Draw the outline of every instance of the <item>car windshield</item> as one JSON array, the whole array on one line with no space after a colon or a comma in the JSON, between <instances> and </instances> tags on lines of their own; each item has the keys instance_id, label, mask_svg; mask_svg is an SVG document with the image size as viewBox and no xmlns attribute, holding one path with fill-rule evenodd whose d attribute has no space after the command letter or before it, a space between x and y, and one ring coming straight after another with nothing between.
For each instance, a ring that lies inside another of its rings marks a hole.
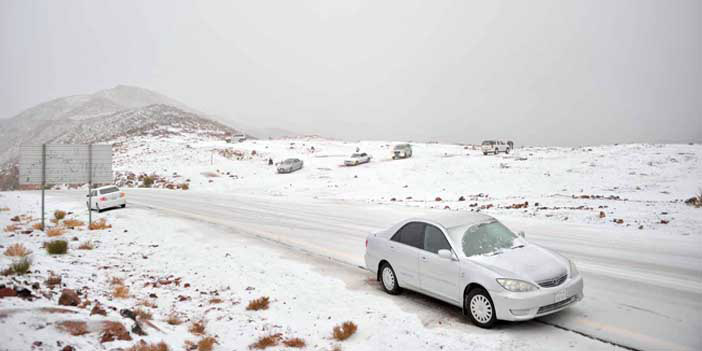
<instances>
[{"instance_id":1,"label":"car windshield","mask_svg":"<svg viewBox=\"0 0 702 351\"><path fill-rule=\"evenodd\" d=\"M394 145L394 150L401 150L406 149L407 146L405 145L396 145L395 147Z\"/></svg>"},{"instance_id":2,"label":"car windshield","mask_svg":"<svg viewBox=\"0 0 702 351\"><path fill-rule=\"evenodd\" d=\"M513 247L518 236L498 221L492 221L474 225L457 227L450 230L451 236L455 243L459 243L466 257L495 253L499 252L503 249L508 249Z\"/></svg>"},{"instance_id":3,"label":"car windshield","mask_svg":"<svg viewBox=\"0 0 702 351\"><path fill-rule=\"evenodd\" d=\"M355 153L350 157L354 158L358 158L363 156L363 155L359 153Z\"/></svg>"},{"instance_id":4,"label":"car windshield","mask_svg":"<svg viewBox=\"0 0 702 351\"><path fill-rule=\"evenodd\" d=\"M483 140L482 145L494 145L495 143L495 141L484 141Z\"/></svg>"},{"instance_id":5,"label":"car windshield","mask_svg":"<svg viewBox=\"0 0 702 351\"><path fill-rule=\"evenodd\" d=\"M296 159L287 159L282 163L287 164L291 164L296 162Z\"/></svg>"},{"instance_id":6,"label":"car windshield","mask_svg":"<svg viewBox=\"0 0 702 351\"><path fill-rule=\"evenodd\" d=\"M101 195L102 194L107 194L119 191L120 190L116 187L110 187L100 190Z\"/></svg>"}]
</instances>

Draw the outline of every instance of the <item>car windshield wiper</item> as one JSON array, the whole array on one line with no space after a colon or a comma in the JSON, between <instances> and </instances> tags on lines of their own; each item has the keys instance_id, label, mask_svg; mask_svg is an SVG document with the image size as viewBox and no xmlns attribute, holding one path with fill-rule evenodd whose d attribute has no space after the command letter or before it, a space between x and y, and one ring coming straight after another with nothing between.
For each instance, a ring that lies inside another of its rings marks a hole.
<instances>
[{"instance_id":1,"label":"car windshield wiper","mask_svg":"<svg viewBox=\"0 0 702 351\"><path fill-rule=\"evenodd\" d=\"M525 247L525 245L521 244L517 245L516 245L510 248L511 249L516 249Z\"/></svg>"}]
</instances>

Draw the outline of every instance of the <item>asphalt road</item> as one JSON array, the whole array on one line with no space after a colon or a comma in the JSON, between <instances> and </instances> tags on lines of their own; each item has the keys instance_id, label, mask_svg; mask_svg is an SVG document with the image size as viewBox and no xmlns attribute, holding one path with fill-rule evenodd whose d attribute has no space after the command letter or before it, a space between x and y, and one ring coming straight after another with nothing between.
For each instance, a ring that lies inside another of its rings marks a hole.
<instances>
[{"instance_id":1,"label":"asphalt road","mask_svg":"<svg viewBox=\"0 0 702 351\"><path fill-rule=\"evenodd\" d=\"M628 232L605 232L595 226L566 224L516 218L499 218L515 231L525 230L528 240L560 252L576 262L585 279L585 299L574 307L530 323L543 323L626 348L641 350L702 350L702 240L697 236L655 236L638 237ZM262 237L338 261L357 266L363 266L364 241L368 233L385 228L404 218L418 214L422 210L369 204L297 198L135 189L127 190L129 205L148 208L163 214L204 221L229 227L234 232ZM62 192L54 194L82 200L80 193ZM420 312L425 306L418 302L408 308Z\"/></svg>"}]
</instances>

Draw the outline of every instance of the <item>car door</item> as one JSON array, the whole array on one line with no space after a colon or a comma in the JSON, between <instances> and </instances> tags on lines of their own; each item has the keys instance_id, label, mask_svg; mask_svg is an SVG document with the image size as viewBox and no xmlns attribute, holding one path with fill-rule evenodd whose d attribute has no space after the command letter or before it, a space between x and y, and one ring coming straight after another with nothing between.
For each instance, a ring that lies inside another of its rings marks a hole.
<instances>
[{"instance_id":1,"label":"car door","mask_svg":"<svg viewBox=\"0 0 702 351\"><path fill-rule=\"evenodd\" d=\"M391 238L389 242L389 255L388 260L398 276L398 281L400 286L411 287L419 287L419 254L422 250L424 238L424 223L418 222L409 222L399 229Z\"/></svg>"},{"instance_id":2,"label":"car door","mask_svg":"<svg viewBox=\"0 0 702 351\"><path fill-rule=\"evenodd\" d=\"M443 249L447 250L451 250L451 246L442 230L435 226L430 224L426 224L424 231L423 249L419 255L420 288L439 297L448 301L457 302L461 301L458 282L459 274L459 266L458 262L452 259L443 258L438 255L438 251Z\"/></svg>"}]
</instances>

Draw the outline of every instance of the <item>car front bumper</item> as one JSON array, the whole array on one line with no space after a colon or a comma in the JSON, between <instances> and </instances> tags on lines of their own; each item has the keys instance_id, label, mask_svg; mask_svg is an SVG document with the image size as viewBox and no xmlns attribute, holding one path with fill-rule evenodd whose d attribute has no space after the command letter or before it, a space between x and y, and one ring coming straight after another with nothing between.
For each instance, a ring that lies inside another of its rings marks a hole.
<instances>
[{"instance_id":1,"label":"car front bumper","mask_svg":"<svg viewBox=\"0 0 702 351\"><path fill-rule=\"evenodd\" d=\"M582 300L584 296L583 291L584 284L581 274L573 279L569 279L559 286L550 288L540 288L536 291L530 292L510 292L504 289L489 292L493 301L498 319L503 320L515 321L528 320L560 311Z\"/></svg>"}]
</instances>

